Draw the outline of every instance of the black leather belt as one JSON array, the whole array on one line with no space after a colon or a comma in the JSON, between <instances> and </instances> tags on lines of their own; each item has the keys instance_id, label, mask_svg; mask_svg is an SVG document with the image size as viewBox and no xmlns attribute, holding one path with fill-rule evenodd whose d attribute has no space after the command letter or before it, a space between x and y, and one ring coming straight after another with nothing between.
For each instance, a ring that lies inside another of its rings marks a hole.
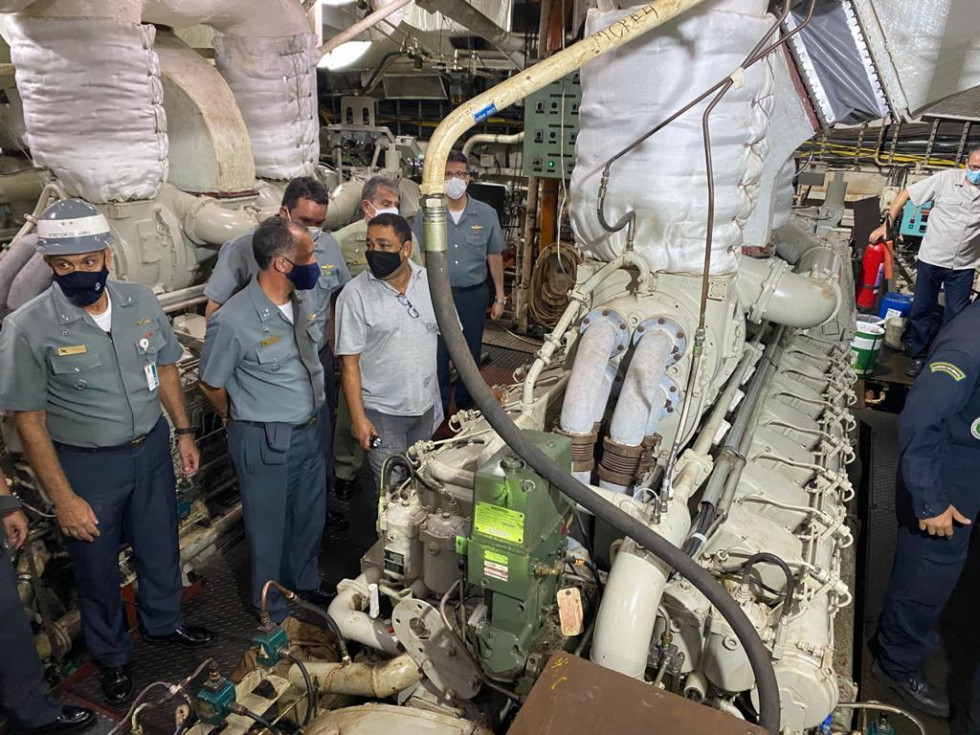
<instances>
[{"instance_id":1,"label":"black leather belt","mask_svg":"<svg viewBox=\"0 0 980 735\"><path fill-rule=\"evenodd\" d=\"M136 438L128 442L118 445L102 447L82 447L60 443L55 441L52 442L56 450L77 453L95 454L106 453L115 453L133 450L143 444L149 435L147 434Z\"/></svg>"},{"instance_id":2,"label":"black leather belt","mask_svg":"<svg viewBox=\"0 0 980 735\"><path fill-rule=\"evenodd\" d=\"M453 287L451 290L453 294L464 293L476 290L482 288L486 289L486 284L483 282L470 286L464 287Z\"/></svg>"},{"instance_id":3,"label":"black leather belt","mask_svg":"<svg viewBox=\"0 0 980 735\"><path fill-rule=\"evenodd\" d=\"M269 423L281 423L279 422L260 422L236 419L232 419L233 422L257 428L264 428ZM305 429L310 427L317 423L319 416L315 414L304 422L292 425L294 429Z\"/></svg>"}]
</instances>

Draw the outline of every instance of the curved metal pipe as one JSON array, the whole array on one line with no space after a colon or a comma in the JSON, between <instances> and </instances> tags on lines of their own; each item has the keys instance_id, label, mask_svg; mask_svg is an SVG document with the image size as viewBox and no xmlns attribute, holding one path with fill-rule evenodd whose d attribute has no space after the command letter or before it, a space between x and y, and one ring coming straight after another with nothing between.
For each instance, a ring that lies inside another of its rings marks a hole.
<instances>
[{"instance_id":1,"label":"curved metal pipe","mask_svg":"<svg viewBox=\"0 0 980 735\"><path fill-rule=\"evenodd\" d=\"M462 152L464 156L468 156L475 145L484 144L492 144L515 145L523 142L525 133L523 132L509 135L501 134L480 134L474 135L467 139L463 147Z\"/></svg>"},{"instance_id":2,"label":"curved metal pipe","mask_svg":"<svg viewBox=\"0 0 980 735\"><path fill-rule=\"evenodd\" d=\"M610 321L602 320L591 323L579 342L571 374L565 392L560 421L560 426L564 431L579 434L592 432L596 414L601 414L609 395L612 385L604 380L606 368L620 338L620 330Z\"/></svg>"},{"instance_id":3,"label":"curved metal pipe","mask_svg":"<svg viewBox=\"0 0 980 735\"><path fill-rule=\"evenodd\" d=\"M780 258L757 259L742 256L740 260L736 284L739 299L751 321L760 323L763 319L785 326L797 328L806 328L819 326L832 318L839 308L840 292L832 287L829 282L817 280L789 271L789 265Z\"/></svg>"},{"instance_id":4,"label":"curved metal pipe","mask_svg":"<svg viewBox=\"0 0 980 735\"><path fill-rule=\"evenodd\" d=\"M311 662L305 664L310 676L316 680L319 692L383 699L395 695L422 680L422 671L407 653L406 653L385 661L374 663L355 663L345 664L334 662ZM302 689L305 685L301 669L294 664L289 670L287 675L291 683Z\"/></svg>"}]
</instances>

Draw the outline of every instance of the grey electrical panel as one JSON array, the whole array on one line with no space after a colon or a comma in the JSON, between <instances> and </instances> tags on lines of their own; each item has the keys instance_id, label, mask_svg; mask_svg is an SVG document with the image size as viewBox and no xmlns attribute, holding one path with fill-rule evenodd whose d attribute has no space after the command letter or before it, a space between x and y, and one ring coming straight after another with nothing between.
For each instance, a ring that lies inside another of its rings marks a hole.
<instances>
[{"instance_id":1,"label":"grey electrical panel","mask_svg":"<svg viewBox=\"0 0 980 735\"><path fill-rule=\"evenodd\" d=\"M570 178L573 165L575 143L579 130L579 109L581 102L581 85L578 71L547 86L528 97L525 102L524 174L542 178Z\"/></svg>"}]
</instances>

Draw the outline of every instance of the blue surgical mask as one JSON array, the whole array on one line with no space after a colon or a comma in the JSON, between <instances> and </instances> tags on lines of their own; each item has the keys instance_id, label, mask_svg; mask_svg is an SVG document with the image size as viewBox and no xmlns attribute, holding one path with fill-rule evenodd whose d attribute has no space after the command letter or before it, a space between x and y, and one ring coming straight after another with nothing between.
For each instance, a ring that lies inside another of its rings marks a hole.
<instances>
[{"instance_id":1,"label":"blue surgical mask","mask_svg":"<svg viewBox=\"0 0 980 735\"><path fill-rule=\"evenodd\" d=\"M980 185L980 170L973 171L975 170L966 169L966 175L969 182L974 185Z\"/></svg>"},{"instance_id":2,"label":"blue surgical mask","mask_svg":"<svg viewBox=\"0 0 980 735\"><path fill-rule=\"evenodd\" d=\"M307 265L299 265L286 259L294 267L285 275L294 285L297 290L310 290L316 286L320 275L320 268L319 264L315 262Z\"/></svg>"}]
</instances>

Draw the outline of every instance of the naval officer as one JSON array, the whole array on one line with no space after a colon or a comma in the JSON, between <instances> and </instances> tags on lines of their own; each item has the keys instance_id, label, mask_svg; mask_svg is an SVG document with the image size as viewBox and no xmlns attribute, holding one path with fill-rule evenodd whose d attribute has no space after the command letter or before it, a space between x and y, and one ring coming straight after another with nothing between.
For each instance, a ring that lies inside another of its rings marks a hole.
<instances>
[{"instance_id":1,"label":"naval officer","mask_svg":"<svg viewBox=\"0 0 980 735\"><path fill-rule=\"evenodd\" d=\"M28 461L51 499L74 566L84 635L89 652L102 669L102 690L109 703L122 702L133 692L128 666L132 641L126 629L120 592L119 549L124 540L133 546L144 640L198 647L211 642L212 632L183 623L175 483L168 422L162 417L161 402L173 423L184 474L196 471L200 459L188 418L176 362L183 352L153 292L142 285L107 280L110 271L113 239L107 221L95 207L79 199L64 199L49 206L38 221L38 248L53 271L54 285L7 317L0 332L0 409L13 412Z\"/></svg>"},{"instance_id":2,"label":"naval officer","mask_svg":"<svg viewBox=\"0 0 980 735\"><path fill-rule=\"evenodd\" d=\"M259 224L251 241L259 273L215 314L208 325L201 363L201 388L227 424L229 453L239 479L250 555L253 605L260 607L262 587L272 579L323 606L333 597L319 578L317 560L325 518L326 485L321 408L325 402L322 369L317 353L323 338L315 290L320 271L308 229L274 216ZM269 597L268 612L277 623L289 615L285 600L275 591Z\"/></svg>"}]
</instances>

